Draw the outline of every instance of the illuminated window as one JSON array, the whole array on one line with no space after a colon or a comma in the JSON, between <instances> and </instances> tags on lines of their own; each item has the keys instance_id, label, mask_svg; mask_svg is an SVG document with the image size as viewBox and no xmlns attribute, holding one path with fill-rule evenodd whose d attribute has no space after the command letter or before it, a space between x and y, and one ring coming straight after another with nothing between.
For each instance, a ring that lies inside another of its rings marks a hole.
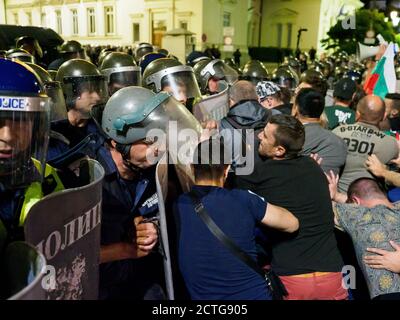
<instances>
[{"instance_id":1,"label":"illuminated window","mask_svg":"<svg viewBox=\"0 0 400 320\"><path fill-rule=\"evenodd\" d=\"M110 6L104 8L105 20L105 33L108 34L113 34L115 33L114 22L114 7Z\"/></svg>"},{"instance_id":2,"label":"illuminated window","mask_svg":"<svg viewBox=\"0 0 400 320\"><path fill-rule=\"evenodd\" d=\"M72 34L74 35L78 35L79 31L78 24L78 13L77 9L71 9L72 21Z\"/></svg>"},{"instance_id":3,"label":"illuminated window","mask_svg":"<svg viewBox=\"0 0 400 320\"><path fill-rule=\"evenodd\" d=\"M89 35L92 35L96 33L96 24L95 13L95 9L93 8L89 8L87 9L88 23L88 31Z\"/></svg>"}]
</instances>

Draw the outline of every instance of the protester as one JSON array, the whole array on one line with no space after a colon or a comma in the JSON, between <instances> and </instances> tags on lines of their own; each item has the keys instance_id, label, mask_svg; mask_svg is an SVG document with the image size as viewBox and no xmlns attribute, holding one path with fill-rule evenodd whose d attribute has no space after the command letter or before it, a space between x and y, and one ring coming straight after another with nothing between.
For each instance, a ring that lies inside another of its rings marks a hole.
<instances>
[{"instance_id":1,"label":"protester","mask_svg":"<svg viewBox=\"0 0 400 320\"><path fill-rule=\"evenodd\" d=\"M399 149L395 138L386 135L378 129L378 125L383 120L385 112L385 106L383 100L376 96L367 96L361 100L358 105L356 118L358 122L352 125L346 125L336 128L333 132L345 141L348 146L348 154L345 166L339 182L339 188L340 192L346 193L349 185L355 180L362 177L372 177L365 167L364 164L367 159L369 154L376 154L383 163L387 164L392 160L398 158L399 153Z\"/></svg>"},{"instance_id":2,"label":"protester","mask_svg":"<svg viewBox=\"0 0 400 320\"><path fill-rule=\"evenodd\" d=\"M356 83L352 80L348 78L343 78L336 83L334 89L333 95L334 99L334 105L325 108L325 113L327 117L328 121L328 126L330 130L334 130L337 126L345 124L354 124L356 120L355 115L355 111L349 108L356 92Z\"/></svg>"},{"instance_id":3,"label":"protester","mask_svg":"<svg viewBox=\"0 0 400 320\"><path fill-rule=\"evenodd\" d=\"M181 195L177 202L176 206L179 235L179 247L178 252L180 269L184 278L187 288L193 300L262 300L271 299L271 294L268 290L265 280L236 257L212 234L196 212L191 193L200 198L207 213L220 229L256 261L256 248L254 238L256 224L261 223L269 227L285 232L294 233L298 228L298 220L287 210L265 202L258 196L247 191L237 190L228 190L223 188L229 170L230 156L230 150L225 149L219 139L211 139L200 143L194 153L192 168L195 179L195 184L190 194Z\"/></svg>"},{"instance_id":4,"label":"protester","mask_svg":"<svg viewBox=\"0 0 400 320\"><path fill-rule=\"evenodd\" d=\"M323 172L317 163L309 157L300 155L304 144L305 134L303 125L296 119L287 115L274 115L270 120L263 132L259 134L260 143L259 150L260 155L266 159L261 162L256 163L253 174L246 176L237 176L236 185L242 189L248 189L265 198L271 203L286 208L299 219L300 227L297 233L289 235L276 234L266 231L266 235L272 244L272 269L279 275L289 294L286 299L301 300L327 299L338 300L347 299L347 291L343 289L341 272L343 265L334 234L334 221L327 180Z\"/></svg>"},{"instance_id":5,"label":"protester","mask_svg":"<svg viewBox=\"0 0 400 320\"><path fill-rule=\"evenodd\" d=\"M400 212L400 205L390 203L385 194L379 187L376 181L370 178L361 178L353 181L348 190L347 195L338 193L337 189L338 177L331 173L328 177L330 184L330 189L332 200L337 201L334 205L335 219L335 224L350 234L357 255L357 259L368 285L371 298L377 300L395 300L400 299L400 276L395 272L374 268L370 268L365 265L363 260L367 249L378 246L378 249L391 249L389 241L400 242L400 220L399 216ZM368 260L374 265L374 261L371 256Z\"/></svg>"},{"instance_id":6,"label":"protester","mask_svg":"<svg viewBox=\"0 0 400 320\"><path fill-rule=\"evenodd\" d=\"M303 154L306 155L318 154L323 160L321 166L326 174L332 170L338 175L346 161L347 155L347 146L344 141L328 130L324 129L321 125L320 117L324 109L324 96L315 90L310 88L306 88L301 90L297 95L293 110L294 116L304 125L305 131L305 141L303 149Z\"/></svg>"}]
</instances>

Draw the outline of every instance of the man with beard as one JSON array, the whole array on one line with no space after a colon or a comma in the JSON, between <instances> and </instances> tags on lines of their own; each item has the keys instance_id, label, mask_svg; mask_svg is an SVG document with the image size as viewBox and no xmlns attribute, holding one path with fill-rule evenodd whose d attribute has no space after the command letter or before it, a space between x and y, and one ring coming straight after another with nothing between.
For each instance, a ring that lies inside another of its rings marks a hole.
<instances>
[{"instance_id":1,"label":"man with beard","mask_svg":"<svg viewBox=\"0 0 400 320\"><path fill-rule=\"evenodd\" d=\"M272 246L272 268L280 277L288 292L287 300L339 300L346 299L348 295L346 290L342 286L342 270L343 262L339 252L334 234L334 218L327 180L322 170L314 160L307 156L300 156L305 140L305 130L300 121L291 116L285 115L276 115L271 117L266 127L259 135L260 142L259 151L262 158L256 162L252 175L236 177L237 187L250 190L263 197L270 203L286 208L298 218L300 225L299 231L291 235L276 234L270 230L266 230L267 237Z\"/></svg>"}]
</instances>

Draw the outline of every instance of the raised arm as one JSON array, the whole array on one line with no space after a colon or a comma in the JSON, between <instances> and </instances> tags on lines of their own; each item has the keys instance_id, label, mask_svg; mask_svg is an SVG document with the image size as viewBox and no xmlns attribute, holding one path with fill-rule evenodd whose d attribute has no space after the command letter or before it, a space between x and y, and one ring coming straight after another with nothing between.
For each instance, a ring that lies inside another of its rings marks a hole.
<instances>
[{"instance_id":1,"label":"raised arm","mask_svg":"<svg viewBox=\"0 0 400 320\"><path fill-rule=\"evenodd\" d=\"M395 172L388 170L388 168L379 160L377 156L373 154L373 155L369 156L369 157L365 164L366 167L374 176L384 178L387 183L393 185L397 187L400 187L400 173Z\"/></svg>"}]
</instances>

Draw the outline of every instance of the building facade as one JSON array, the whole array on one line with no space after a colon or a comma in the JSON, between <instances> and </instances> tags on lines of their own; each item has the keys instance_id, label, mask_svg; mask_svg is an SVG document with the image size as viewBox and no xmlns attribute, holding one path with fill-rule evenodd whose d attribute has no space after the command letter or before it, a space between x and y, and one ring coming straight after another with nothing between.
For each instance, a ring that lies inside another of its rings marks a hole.
<instances>
[{"instance_id":1,"label":"building facade","mask_svg":"<svg viewBox=\"0 0 400 320\"><path fill-rule=\"evenodd\" d=\"M364 5L361 1L357 0L259 0L255 1L255 6L261 12L259 20L252 21L255 26L261 25L258 44L265 47L296 48L299 29L305 29L301 35L299 46L300 50L308 50L313 47L319 51L323 51L320 41L325 38L328 31L337 21L347 14L351 14L357 9Z\"/></svg>"},{"instance_id":2,"label":"building facade","mask_svg":"<svg viewBox=\"0 0 400 320\"><path fill-rule=\"evenodd\" d=\"M330 27L344 14L364 5L360 0L0 0L0 23L42 26L54 29L65 39L75 39L84 44L99 45L131 45L138 42L150 42L161 47L163 36L166 32L179 28L188 30L194 33L192 41L195 48L201 50L216 44L222 51L231 52L238 47L244 54L249 46L276 47L296 49L298 29L307 29L302 35L299 45L301 50L308 50L313 47L322 52L320 40L324 38Z\"/></svg>"},{"instance_id":3,"label":"building facade","mask_svg":"<svg viewBox=\"0 0 400 320\"><path fill-rule=\"evenodd\" d=\"M199 50L214 44L221 47L224 43L224 31L229 32L230 42L233 46L243 48L247 47L247 34L246 23L249 0L107 0L0 0L5 2L5 6L8 24L32 25L52 28L56 31L65 39L75 39L84 44L99 45L130 45L137 42L150 42L161 46L164 33L173 29L182 28L195 33L193 43Z\"/></svg>"}]
</instances>

